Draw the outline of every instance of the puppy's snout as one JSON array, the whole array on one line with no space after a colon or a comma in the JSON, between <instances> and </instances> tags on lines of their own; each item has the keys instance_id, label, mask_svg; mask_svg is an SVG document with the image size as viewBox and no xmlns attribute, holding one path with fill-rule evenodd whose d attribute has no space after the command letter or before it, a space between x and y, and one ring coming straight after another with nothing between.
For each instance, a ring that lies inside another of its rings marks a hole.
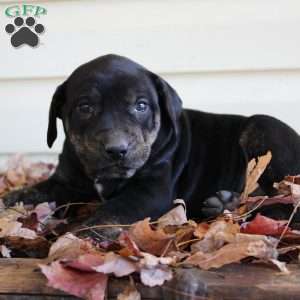
<instances>
[{"instance_id":1,"label":"puppy's snout","mask_svg":"<svg viewBox=\"0 0 300 300\"><path fill-rule=\"evenodd\" d=\"M110 157L115 160L120 160L124 158L128 151L128 145L124 143L125 144L113 145L106 145L105 150Z\"/></svg>"}]
</instances>

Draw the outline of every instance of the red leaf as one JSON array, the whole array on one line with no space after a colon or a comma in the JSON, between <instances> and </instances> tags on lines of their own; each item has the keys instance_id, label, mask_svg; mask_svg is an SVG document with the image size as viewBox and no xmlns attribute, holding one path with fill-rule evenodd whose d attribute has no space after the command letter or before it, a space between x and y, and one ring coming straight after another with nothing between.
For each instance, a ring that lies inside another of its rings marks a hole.
<instances>
[{"instance_id":1,"label":"red leaf","mask_svg":"<svg viewBox=\"0 0 300 300\"><path fill-rule=\"evenodd\" d=\"M86 272L80 271L70 268L65 267L59 262L57 261L48 266L46 265L40 265L41 270L48 280L48 285L51 287L62 290L75 296L80 297L91 300L104 300L105 296L105 292L107 284L107 275L101 273L93 272Z\"/></svg>"},{"instance_id":2,"label":"red leaf","mask_svg":"<svg viewBox=\"0 0 300 300\"><path fill-rule=\"evenodd\" d=\"M96 253L89 253L81 255L76 259L74 260L64 262L63 260L62 265L67 266L78 270L87 271L94 271L94 267L101 265L104 263L105 256L104 253L98 252L100 253L94 252Z\"/></svg>"},{"instance_id":3,"label":"red leaf","mask_svg":"<svg viewBox=\"0 0 300 300\"><path fill-rule=\"evenodd\" d=\"M255 218L251 221L241 226L241 232L244 233L255 234L268 235L277 236L282 234L282 233L285 229L287 222L288 221L279 221L257 214ZM290 233L293 231L289 228L288 228L286 233Z\"/></svg>"}]
</instances>

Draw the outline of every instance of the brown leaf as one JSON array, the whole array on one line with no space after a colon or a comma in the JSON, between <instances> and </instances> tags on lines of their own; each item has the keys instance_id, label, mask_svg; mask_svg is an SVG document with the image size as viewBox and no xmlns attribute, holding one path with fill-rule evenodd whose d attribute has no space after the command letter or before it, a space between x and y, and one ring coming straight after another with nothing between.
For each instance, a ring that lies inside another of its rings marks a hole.
<instances>
[{"instance_id":1,"label":"brown leaf","mask_svg":"<svg viewBox=\"0 0 300 300\"><path fill-rule=\"evenodd\" d=\"M35 239L38 237L35 231L32 230L27 228L22 227L22 223L16 221L12 221L7 218L1 218L0 221L0 238L12 236L25 238L26 239Z\"/></svg>"},{"instance_id":2,"label":"brown leaf","mask_svg":"<svg viewBox=\"0 0 300 300\"><path fill-rule=\"evenodd\" d=\"M53 244L52 245L49 251L49 260L55 260L60 259L62 258L71 260L77 258L81 255L89 253L93 253L96 251L93 246L91 242L77 238L77 237L70 233L67 233L61 237Z\"/></svg>"},{"instance_id":3,"label":"brown leaf","mask_svg":"<svg viewBox=\"0 0 300 300\"><path fill-rule=\"evenodd\" d=\"M86 299L93 300L104 300L108 277L104 274L95 272L85 272L76 270L71 268L65 267L58 261L51 263L51 265L39 265L41 269L43 274L47 277L49 286L54 288L59 289L72 295Z\"/></svg>"},{"instance_id":4,"label":"brown leaf","mask_svg":"<svg viewBox=\"0 0 300 300\"><path fill-rule=\"evenodd\" d=\"M195 243L191 245L192 252L200 251L206 253L214 251L222 247L226 242L230 242L234 240L235 236L239 231L239 225L231 222L232 221L227 222L223 220L219 220L211 224L209 229L206 233L201 241Z\"/></svg>"},{"instance_id":5,"label":"brown leaf","mask_svg":"<svg viewBox=\"0 0 300 300\"><path fill-rule=\"evenodd\" d=\"M252 257L261 258L266 260L275 259L277 258L277 252L273 245L271 245L263 240L258 240L256 241L248 241L236 243L232 243L228 244L217 250L213 252L208 253L204 253L200 251L191 256L184 261L184 264L194 265L206 270L213 268L219 268L227 264L238 262L247 257Z\"/></svg>"},{"instance_id":6,"label":"brown leaf","mask_svg":"<svg viewBox=\"0 0 300 300\"><path fill-rule=\"evenodd\" d=\"M173 225L182 225L188 222L186 214L186 206L184 200L180 199L176 199L173 204L178 205L158 219L158 228L162 228L169 225L175 226Z\"/></svg>"},{"instance_id":7,"label":"brown leaf","mask_svg":"<svg viewBox=\"0 0 300 300\"><path fill-rule=\"evenodd\" d=\"M16 155L11 157L8 161L7 165L7 169L0 176L0 195L11 190L25 186L30 186L39 182L47 179L51 174L54 168L54 164L40 163L31 163L22 155Z\"/></svg>"},{"instance_id":8,"label":"brown leaf","mask_svg":"<svg viewBox=\"0 0 300 300\"><path fill-rule=\"evenodd\" d=\"M123 231L118 238L118 240L120 244L123 248L119 251L119 254L122 256L141 256L141 253L134 241L130 238L129 234L127 231Z\"/></svg>"},{"instance_id":9,"label":"brown leaf","mask_svg":"<svg viewBox=\"0 0 300 300\"><path fill-rule=\"evenodd\" d=\"M280 194L287 195L291 195L294 201L293 203L296 204L300 199L300 187L299 180L300 176L288 176L284 178L284 180L278 183L274 183L274 187L277 189Z\"/></svg>"},{"instance_id":10,"label":"brown leaf","mask_svg":"<svg viewBox=\"0 0 300 300\"><path fill-rule=\"evenodd\" d=\"M246 182L244 191L241 196L241 200L247 198L249 194L250 194L256 190L258 186L258 181L261 176L269 164L272 158L272 154L269 150L266 155L260 156L255 163L255 159L251 160L248 165Z\"/></svg>"},{"instance_id":11,"label":"brown leaf","mask_svg":"<svg viewBox=\"0 0 300 300\"><path fill-rule=\"evenodd\" d=\"M161 255L165 250L169 243L174 237L174 235L167 234L161 229L153 230L149 224L150 218L146 218L145 220L137 222L130 227L129 231L129 235L131 238L137 245L140 249L146 252L156 255Z\"/></svg>"},{"instance_id":12,"label":"brown leaf","mask_svg":"<svg viewBox=\"0 0 300 300\"><path fill-rule=\"evenodd\" d=\"M200 239L204 238L205 235L209 229L209 224L205 223L199 223L201 224L197 224L197 226L194 231L194 236Z\"/></svg>"}]
</instances>

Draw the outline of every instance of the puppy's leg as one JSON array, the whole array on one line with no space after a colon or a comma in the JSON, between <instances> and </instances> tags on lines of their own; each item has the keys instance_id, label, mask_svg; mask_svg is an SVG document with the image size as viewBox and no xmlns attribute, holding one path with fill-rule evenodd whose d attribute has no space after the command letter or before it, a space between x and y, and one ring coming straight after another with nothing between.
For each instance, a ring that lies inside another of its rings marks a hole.
<instances>
[{"instance_id":1,"label":"puppy's leg","mask_svg":"<svg viewBox=\"0 0 300 300\"><path fill-rule=\"evenodd\" d=\"M282 122L272 117L260 115L256 115L249 118L241 132L239 142L240 145L248 162L252 159L263 155L270 151L272 152L272 160L259 180L259 183L262 194L271 196L277 193L273 186L274 182L281 181L286 175L295 175L300 174L300 137L294 130ZM206 217L214 217L220 214L226 209L233 210L238 204L239 194L234 192L218 192L213 196L206 199L203 204L202 214ZM268 206L260 211L265 215L279 219L287 219L292 211L292 207L283 206ZM236 174L237 178L242 174ZM242 187L238 192L242 192Z\"/></svg>"},{"instance_id":2,"label":"puppy's leg","mask_svg":"<svg viewBox=\"0 0 300 300\"><path fill-rule=\"evenodd\" d=\"M92 200L97 198L96 190L86 190L77 188L71 184L57 180L54 175L47 180L37 184L31 187L24 188L16 191L11 192L7 194L2 197L4 204L8 207L15 205L18 202L22 202L25 204L31 204L36 205L43 202L56 202L57 206L71 202L87 201Z\"/></svg>"},{"instance_id":3,"label":"puppy's leg","mask_svg":"<svg viewBox=\"0 0 300 300\"><path fill-rule=\"evenodd\" d=\"M261 115L256 115L249 118L244 129L241 134L240 143L246 154L249 160L265 154L270 150L272 154L272 160L259 180L259 184L262 190L268 195L272 195L276 193L272 183L281 181L286 175L295 175L300 174L300 137L295 131L284 123L272 117Z\"/></svg>"}]
</instances>

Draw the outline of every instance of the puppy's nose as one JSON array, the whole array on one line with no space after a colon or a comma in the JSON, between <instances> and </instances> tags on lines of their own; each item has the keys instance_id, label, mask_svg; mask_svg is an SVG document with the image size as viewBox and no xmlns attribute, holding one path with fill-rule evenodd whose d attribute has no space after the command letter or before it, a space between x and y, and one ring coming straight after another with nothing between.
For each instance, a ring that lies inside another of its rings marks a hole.
<instances>
[{"instance_id":1,"label":"puppy's nose","mask_svg":"<svg viewBox=\"0 0 300 300\"><path fill-rule=\"evenodd\" d=\"M120 160L124 158L127 153L128 149L128 146L124 145L112 146L110 146L109 145L105 147L105 149L107 153L112 159L116 160Z\"/></svg>"}]
</instances>

